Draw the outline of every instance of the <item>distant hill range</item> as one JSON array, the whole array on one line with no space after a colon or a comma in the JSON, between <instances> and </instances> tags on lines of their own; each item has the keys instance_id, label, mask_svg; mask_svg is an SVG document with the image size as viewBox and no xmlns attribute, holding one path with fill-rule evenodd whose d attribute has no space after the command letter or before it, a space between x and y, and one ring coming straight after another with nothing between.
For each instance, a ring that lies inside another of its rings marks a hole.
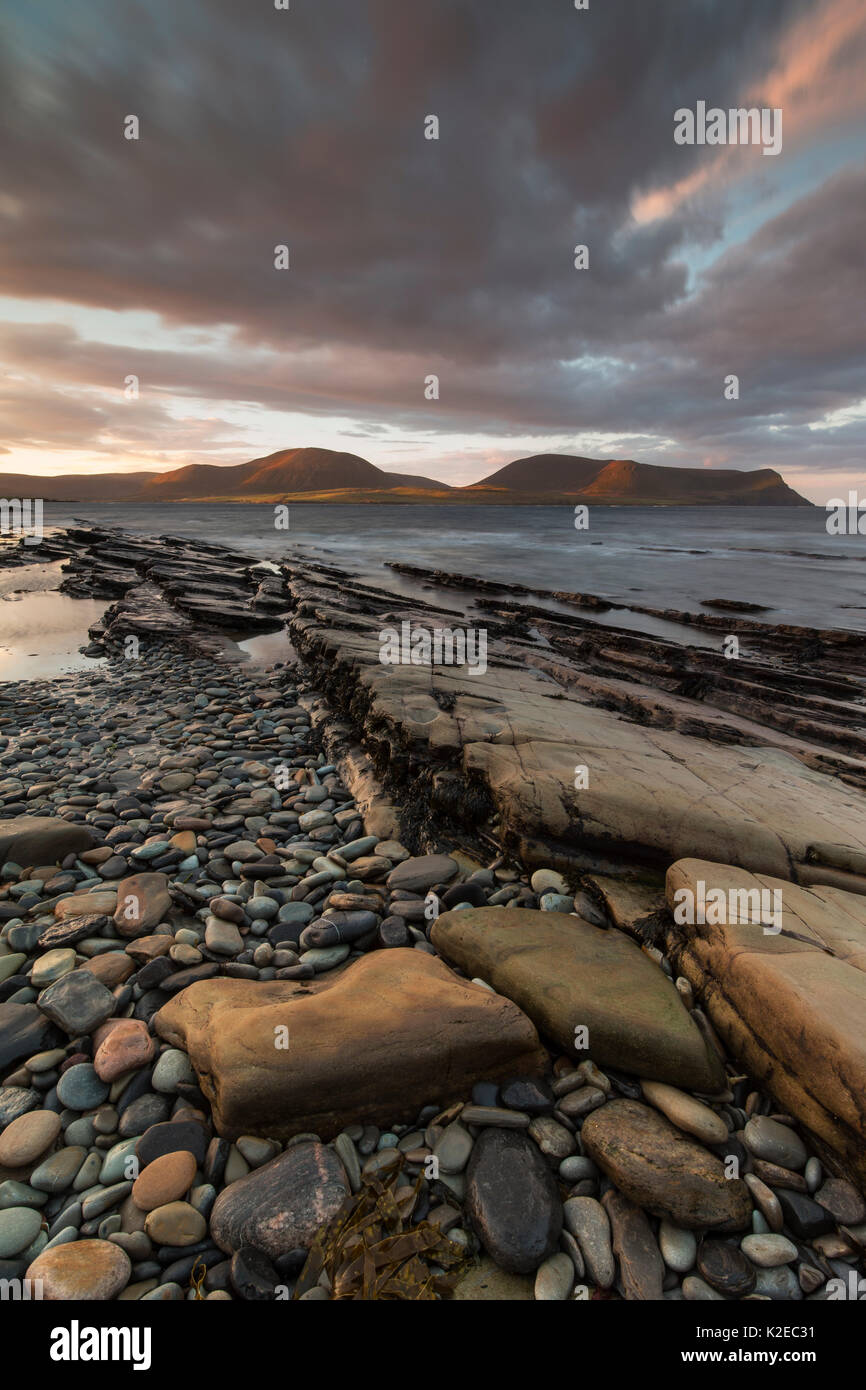
<instances>
[{"instance_id":1,"label":"distant hill range","mask_svg":"<svg viewBox=\"0 0 866 1390\"><path fill-rule=\"evenodd\" d=\"M404 501L533 504L560 502L606 505L743 505L808 506L813 505L787 485L779 473L771 469L749 471L684 468L645 464L629 460L601 460L563 454L541 454L513 461L476 484L458 488L426 477L384 471L356 454L309 448L282 451L238 465L192 464L164 473L150 472L66 475L40 479L21 474L0 474L0 495L7 498L41 496L44 500L148 503L206 501L270 502L291 501L395 502Z\"/></svg>"}]
</instances>

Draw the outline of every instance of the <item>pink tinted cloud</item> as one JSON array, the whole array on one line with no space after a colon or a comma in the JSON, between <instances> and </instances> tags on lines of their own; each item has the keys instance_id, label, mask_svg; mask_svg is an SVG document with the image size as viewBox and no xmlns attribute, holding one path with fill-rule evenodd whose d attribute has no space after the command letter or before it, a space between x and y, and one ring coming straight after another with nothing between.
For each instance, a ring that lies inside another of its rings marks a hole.
<instances>
[{"instance_id":1,"label":"pink tinted cloud","mask_svg":"<svg viewBox=\"0 0 866 1390\"><path fill-rule=\"evenodd\" d=\"M736 105L781 108L785 143L800 148L815 141L842 124L866 112L866 86L862 79L866 50L866 4L861 0L826 0L795 22L779 40L776 60L765 75L746 90ZM744 174L754 173L754 163L742 164L742 153L737 147L720 146L684 178L637 195L632 202L632 215L639 224L665 219L705 190L719 191ZM715 104L707 93L708 105Z\"/></svg>"}]
</instances>

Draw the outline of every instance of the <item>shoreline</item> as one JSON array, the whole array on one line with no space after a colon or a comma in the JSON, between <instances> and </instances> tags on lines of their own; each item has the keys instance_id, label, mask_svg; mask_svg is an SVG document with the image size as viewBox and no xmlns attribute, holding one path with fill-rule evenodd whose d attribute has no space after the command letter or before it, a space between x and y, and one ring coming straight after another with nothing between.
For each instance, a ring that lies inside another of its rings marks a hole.
<instances>
[{"instance_id":1,"label":"shoreline","mask_svg":"<svg viewBox=\"0 0 866 1390\"><path fill-rule=\"evenodd\" d=\"M108 661L97 671L2 690L0 958L0 1271L7 1278L45 1278L55 1298L422 1298L827 1299L849 1270L865 1273L864 1049L852 1024L866 999L856 945L866 939L866 745L859 730L866 673L866 635L779 627L740 615L702 614L702 626L747 632L741 667L716 652L588 620L593 596L555 593L561 612L524 600L546 595L415 568L416 595L360 583L341 567L301 561L277 567L199 541L118 539L103 528L69 527L64 592L107 600L91 646ZM487 671L381 664L377 633L404 620L427 626L485 623ZM784 910L778 936L739 922L676 924L674 893L708 883L727 893L778 884ZM367 1201L382 1242L400 1234L406 1258L382 1265L375 1295L357 1270L349 1230ZM299 661L266 669L236 658L231 633L284 627ZM273 1039L281 1026L296 1043L283 1053ZM695 615L664 614L687 630Z\"/></svg>"}]
</instances>

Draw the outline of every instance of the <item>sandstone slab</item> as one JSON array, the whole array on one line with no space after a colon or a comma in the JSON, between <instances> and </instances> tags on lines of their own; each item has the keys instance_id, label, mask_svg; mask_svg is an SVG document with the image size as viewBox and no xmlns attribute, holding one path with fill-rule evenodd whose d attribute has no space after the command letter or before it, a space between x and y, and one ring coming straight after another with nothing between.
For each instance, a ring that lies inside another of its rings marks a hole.
<instances>
[{"instance_id":1,"label":"sandstone slab","mask_svg":"<svg viewBox=\"0 0 866 1390\"><path fill-rule=\"evenodd\" d=\"M153 1019L158 1034L188 1052L204 1093L212 1103L217 1131L230 1138L249 1133L283 1138L309 1131L330 1139L349 1123L410 1122L424 1103L445 1104L464 1097L477 1079L540 1073L546 1059L531 1021L510 1001L456 977L441 960L416 950L397 949L369 954L343 970L318 980L260 982L223 978L195 983L167 1003Z\"/></svg>"},{"instance_id":2,"label":"sandstone slab","mask_svg":"<svg viewBox=\"0 0 866 1390\"><path fill-rule=\"evenodd\" d=\"M637 681L632 664L629 683L592 680L584 665L518 645L491 642L486 672L467 676L458 666L381 666L378 616L352 612L350 625L330 593L301 582L291 585L300 605L290 627L297 649L315 662L325 681L353 688L352 707L363 710L372 745L411 750L413 766L434 759L462 778L468 803L479 780L527 865L608 872L624 861L665 870L679 856L713 857L802 883L829 882L866 893L866 808L859 790L822 771L813 747L748 719L722 718L699 700L674 699ZM593 769L588 787L575 790L573 768L581 764ZM684 730L658 727L659 702ZM619 707L601 708L600 693ZM740 733L743 743L731 743L732 730ZM635 708L643 718L626 717ZM543 664L545 675L530 668Z\"/></svg>"},{"instance_id":3,"label":"sandstone slab","mask_svg":"<svg viewBox=\"0 0 866 1390\"><path fill-rule=\"evenodd\" d=\"M497 908L479 908L445 913L432 925L431 938L437 950L469 975L484 979L528 1014L541 1033L571 1055L575 1053L575 1028L588 1028L588 1051L594 1062L680 1086L711 1092L723 1085L723 1073L717 1059L711 1055L671 981L637 945L620 931L601 929L576 916L553 912Z\"/></svg>"},{"instance_id":4,"label":"sandstone slab","mask_svg":"<svg viewBox=\"0 0 866 1390\"><path fill-rule=\"evenodd\" d=\"M866 1186L866 1029L866 896L819 884L808 888L706 860L680 860L667 871L667 890L670 907L688 907L681 890L696 895L702 882L705 895L715 888L724 893L724 916L733 920L675 925L671 938L680 969L698 992L718 1034L746 1070L770 1089L779 1105L807 1128L820 1152L830 1155L861 1187ZM762 889L771 908L776 892L780 909L778 931L765 932L761 923L748 921L748 905L759 906Z\"/></svg>"}]
</instances>

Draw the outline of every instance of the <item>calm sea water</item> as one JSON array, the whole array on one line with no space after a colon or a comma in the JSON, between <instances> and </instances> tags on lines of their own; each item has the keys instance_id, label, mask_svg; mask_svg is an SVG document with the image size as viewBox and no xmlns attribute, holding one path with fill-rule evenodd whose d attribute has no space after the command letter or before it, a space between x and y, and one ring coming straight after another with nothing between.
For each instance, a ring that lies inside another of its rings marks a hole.
<instances>
[{"instance_id":1,"label":"calm sea water","mask_svg":"<svg viewBox=\"0 0 866 1390\"><path fill-rule=\"evenodd\" d=\"M259 558L309 558L346 566L371 583L405 588L384 565L390 559L495 580L596 594L616 601L698 611L702 599L724 598L768 605L767 621L866 630L866 536L828 536L822 508L591 508L589 530L575 530L569 506L524 507L408 504L362 505L291 503L289 530L276 530L272 505L174 504L155 507L113 503L45 503L45 526L63 526L79 519L140 534L176 534L217 543ZM83 662L75 653L92 618L75 599L53 609L46 603L31 630L21 634L22 619L10 614L11 603L0 603L0 676L10 679L9 648L43 655L63 634L71 665ZM2 572L2 596L27 587L28 570ZM625 625L627 616L613 613L610 620Z\"/></svg>"}]
</instances>

